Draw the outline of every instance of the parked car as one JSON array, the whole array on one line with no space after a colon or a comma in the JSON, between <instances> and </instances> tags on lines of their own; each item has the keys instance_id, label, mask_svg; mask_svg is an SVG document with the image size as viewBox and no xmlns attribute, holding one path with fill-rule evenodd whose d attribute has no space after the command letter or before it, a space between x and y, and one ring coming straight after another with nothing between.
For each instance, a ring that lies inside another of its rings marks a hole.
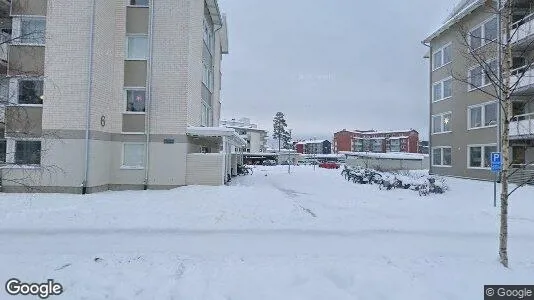
<instances>
[{"instance_id":1,"label":"parked car","mask_svg":"<svg viewBox=\"0 0 534 300\"><path fill-rule=\"evenodd\" d=\"M333 169L339 169L341 165L335 162L324 162L320 164L319 165L320 168Z\"/></svg>"}]
</instances>

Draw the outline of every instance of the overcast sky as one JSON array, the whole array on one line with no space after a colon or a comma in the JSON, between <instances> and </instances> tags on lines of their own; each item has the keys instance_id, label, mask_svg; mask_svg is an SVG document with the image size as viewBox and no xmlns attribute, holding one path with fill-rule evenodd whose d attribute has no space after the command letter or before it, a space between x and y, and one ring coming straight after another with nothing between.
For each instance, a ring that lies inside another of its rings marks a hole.
<instances>
[{"instance_id":1,"label":"overcast sky","mask_svg":"<svg viewBox=\"0 0 534 300\"><path fill-rule=\"evenodd\" d=\"M386 130L415 128L425 137L428 133L428 63L423 57L427 50L420 42L439 25L452 9L456 1L446 0L387 0L383 1L337 0L219 0L221 11L227 14L229 31L229 55L223 56L222 118L250 117L251 121L272 132L272 119L277 111L283 112L294 136L302 138L331 138L334 132L343 129L367 129Z\"/></svg>"}]
</instances>

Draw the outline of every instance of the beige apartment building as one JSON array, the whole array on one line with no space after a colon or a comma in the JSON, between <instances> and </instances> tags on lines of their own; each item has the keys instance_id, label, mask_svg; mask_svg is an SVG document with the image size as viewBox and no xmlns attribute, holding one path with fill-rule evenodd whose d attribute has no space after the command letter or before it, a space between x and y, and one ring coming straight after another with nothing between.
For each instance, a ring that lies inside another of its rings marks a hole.
<instances>
[{"instance_id":1,"label":"beige apartment building","mask_svg":"<svg viewBox=\"0 0 534 300\"><path fill-rule=\"evenodd\" d=\"M1 150L4 163L1 169L2 191L9 192L37 191L79 193L126 189L164 189L193 184L223 184L235 168L235 159L231 153L245 143L234 131L219 129L222 56L228 53L228 41L225 17L220 12L217 0L0 0L2 35L2 78L0 91L2 100L1 117L3 121Z\"/></svg>"},{"instance_id":2,"label":"beige apartment building","mask_svg":"<svg viewBox=\"0 0 534 300\"><path fill-rule=\"evenodd\" d=\"M240 137L246 141L246 146L242 148L243 152L250 153L265 153L267 148L268 133L266 130L259 128L257 124L251 123L250 118L241 118L237 120L236 119L226 120L221 120L220 125L225 127L234 129Z\"/></svg>"},{"instance_id":3,"label":"beige apartment building","mask_svg":"<svg viewBox=\"0 0 534 300\"><path fill-rule=\"evenodd\" d=\"M490 153L499 151L499 142L500 110L496 98L490 95L496 91L490 79L486 76L480 63L476 62L470 52L485 53L485 67L498 76L500 63L498 47L500 19L494 8L498 7L497 1L464 0L459 3L443 25L423 41L430 49L430 86L429 90L430 104L429 124L430 122L431 173L452 176L481 179L493 179L495 175L490 170ZM519 82L513 96L514 119L510 127L513 166L519 169L534 162L534 104L532 97L534 90L533 71L529 70ZM511 84L518 82L518 74L526 68L534 53L534 46L524 54L525 47L534 41L534 1L519 0L514 2L512 30L519 32L513 38L514 65L511 74ZM534 174L534 170L532 166L514 174L516 180L527 178Z\"/></svg>"}]
</instances>

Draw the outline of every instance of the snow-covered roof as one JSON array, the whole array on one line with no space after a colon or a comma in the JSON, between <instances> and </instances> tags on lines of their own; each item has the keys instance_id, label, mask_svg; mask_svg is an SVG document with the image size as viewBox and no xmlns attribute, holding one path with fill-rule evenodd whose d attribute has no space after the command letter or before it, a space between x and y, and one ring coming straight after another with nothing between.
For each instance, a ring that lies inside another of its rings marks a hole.
<instances>
[{"instance_id":1,"label":"snow-covered roof","mask_svg":"<svg viewBox=\"0 0 534 300\"><path fill-rule=\"evenodd\" d=\"M400 136L396 137L392 137L388 138L391 140L394 139L392 140L397 139L402 139L409 138L409 136Z\"/></svg>"},{"instance_id":2,"label":"snow-covered roof","mask_svg":"<svg viewBox=\"0 0 534 300\"><path fill-rule=\"evenodd\" d=\"M309 141L305 141L297 142L296 144L302 145L303 144L313 144L322 143L326 141L329 141L327 140L311 140Z\"/></svg>"},{"instance_id":3,"label":"snow-covered roof","mask_svg":"<svg viewBox=\"0 0 534 300\"><path fill-rule=\"evenodd\" d=\"M187 127L186 132L187 136L210 137L228 137L233 144L237 146L244 146L247 144L245 140L240 137L235 131L235 130L231 128L221 127L196 127L190 126L192 127Z\"/></svg>"},{"instance_id":4,"label":"snow-covered roof","mask_svg":"<svg viewBox=\"0 0 534 300\"><path fill-rule=\"evenodd\" d=\"M349 152L343 151L339 153L350 156L366 157L367 158L388 159L409 160L422 160L426 157L428 157L428 155L416 153L393 152L385 153L360 152Z\"/></svg>"},{"instance_id":5,"label":"snow-covered roof","mask_svg":"<svg viewBox=\"0 0 534 300\"><path fill-rule=\"evenodd\" d=\"M222 127L238 129L253 131L256 131L267 132L267 130L262 129L254 127L248 126L240 126L224 125L226 126L222 126Z\"/></svg>"},{"instance_id":6,"label":"snow-covered roof","mask_svg":"<svg viewBox=\"0 0 534 300\"><path fill-rule=\"evenodd\" d=\"M343 158L346 156L343 154L304 154L304 157L309 158L318 158L316 159L325 158Z\"/></svg>"},{"instance_id":7,"label":"snow-covered roof","mask_svg":"<svg viewBox=\"0 0 534 300\"><path fill-rule=\"evenodd\" d=\"M412 129L409 129L407 130L394 130L384 131L366 132L361 134L363 135L367 135L384 134L401 133L409 132L414 131L416 130Z\"/></svg>"},{"instance_id":8,"label":"snow-covered roof","mask_svg":"<svg viewBox=\"0 0 534 300\"><path fill-rule=\"evenodd\" d=\"M428 44L431 40L435 38L455 24L460 20L473 11L484 4L486 2L483 0L463 0L458 3L452 12L444 23L423 41Z\"/></svg>"}]
</instances>

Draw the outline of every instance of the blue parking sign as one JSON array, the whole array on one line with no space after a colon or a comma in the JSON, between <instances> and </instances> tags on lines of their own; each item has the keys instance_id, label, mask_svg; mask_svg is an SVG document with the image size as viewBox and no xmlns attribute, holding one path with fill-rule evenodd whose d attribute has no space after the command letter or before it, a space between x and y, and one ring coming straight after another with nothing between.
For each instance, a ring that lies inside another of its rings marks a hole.
<instances>
[{"instance_id":1,"label":"blue parking sign","mask_svg":"<svg viewBox=\"0 0 534 300\"><path fill-rule=\"evenodd\" d=\"M500 172L502 168L502 157L500 152L492 152L491 155L491 168L492 172Z\"/></svg>"}]
</instances>

